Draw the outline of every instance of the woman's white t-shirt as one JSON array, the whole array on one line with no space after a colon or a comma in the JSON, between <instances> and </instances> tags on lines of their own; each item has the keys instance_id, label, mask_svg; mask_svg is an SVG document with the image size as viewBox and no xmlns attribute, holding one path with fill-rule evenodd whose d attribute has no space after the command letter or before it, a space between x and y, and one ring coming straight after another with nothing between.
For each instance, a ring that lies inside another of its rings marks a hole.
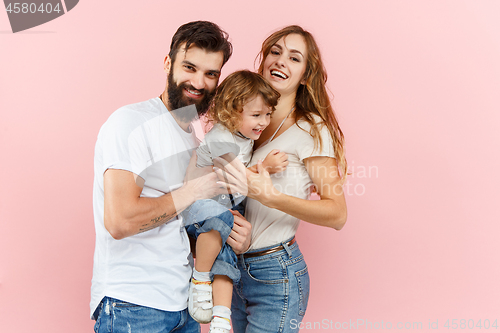
<instances>
[{"instance_id":1,"label":"woman's white t-shirt","mask_svg":"<svg viewBox=\"0 0 500 333\"><path fill-rule=\"evenodd\" d=\"M320 151L319 146L314 150L314 139L309 133L311 126L307 121L299 121L273 140L255 150L249 166L255 165L259 159L263 160L271 150L277 149L288 154L289 163L285 171L271 175L272 182L276 189L285 194L303 199L309 199L314 185L305 167L303 160L310 157L319 156L335 157L333 142L327 127L323 125L320 132L323 145ZM279 210L270 208L253 199L247 198L245 217L252 225L252 238L250 250L262 248L277 244L287 240L294 236L298 228L300 220ZM322 120L315 115L315 119L318 123Z\"/></svg>"}]
</instances>

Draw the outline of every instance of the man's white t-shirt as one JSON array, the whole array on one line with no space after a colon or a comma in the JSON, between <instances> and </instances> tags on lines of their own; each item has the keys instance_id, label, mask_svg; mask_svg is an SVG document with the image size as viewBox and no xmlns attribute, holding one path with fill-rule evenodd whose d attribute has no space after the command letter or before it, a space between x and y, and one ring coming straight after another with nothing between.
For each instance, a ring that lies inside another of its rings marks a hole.
<instances>
[{"instance_id":1,"label":"man's white t-shirt","mask_svg":"<svg viewBox=\"0 0 500 333\"><path fill-rule=\"evenodd\" d=\"M99 133L95 149L93 202L96 237L90 307L92 316L103 297L107 296L140 305L167 311L180 311L187 307L189 281L192 271L190 264L190 244L185 229L181 227L181 217L177 217L157 228L116 241L105 228L103 223L104 203L103 174L108 169L118 169L132 172L146 180L140 197L158 197L182 186L186 170L193 150L198 144L194 131L187 133L180 127L159 98L154 98L147 101L122 107L113 113L102 127Z\"/></svg>"}]
</instances>

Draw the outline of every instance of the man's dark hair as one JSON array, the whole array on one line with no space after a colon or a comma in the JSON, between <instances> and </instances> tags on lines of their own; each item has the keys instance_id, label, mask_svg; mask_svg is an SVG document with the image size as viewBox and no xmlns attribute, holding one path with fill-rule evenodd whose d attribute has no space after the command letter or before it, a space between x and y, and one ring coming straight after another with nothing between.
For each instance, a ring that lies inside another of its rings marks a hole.
<instances>
[{"instance_id":1,"label":"man's dark hair","mask_svg":"<svg viewBox=\"0 0 500 333\"><path fill-rule=\"evenodd\" d=\"M169 54L173 65L180 46L185 43L185 48L186 50L193 45L209 52L223 52L223 66L228 60L232 53L232 45L228 40L228 34L217 25L211 22L205 21L195 21L182 25L178 29L172 38Z\"/></svg>"}]
</instances>

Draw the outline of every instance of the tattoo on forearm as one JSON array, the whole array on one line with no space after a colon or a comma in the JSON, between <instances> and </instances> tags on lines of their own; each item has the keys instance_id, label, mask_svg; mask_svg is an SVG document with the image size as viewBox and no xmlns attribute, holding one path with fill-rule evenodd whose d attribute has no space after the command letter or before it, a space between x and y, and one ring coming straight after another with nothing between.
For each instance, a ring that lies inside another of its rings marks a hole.
<instances>
[{"instance_id":1,"label":"tattoo on forearm","mask_svg":"<svg viewBox=\"0 0 500 333\"><path fill-rule=\"evenodd\" d=\"M167 213L164 213L164 214L153 219L150 222L143 224L139 230L139 233L145 232L153 229L161 225L176 216L176 213L167 215Z\"/></svg>"}]
</instances>

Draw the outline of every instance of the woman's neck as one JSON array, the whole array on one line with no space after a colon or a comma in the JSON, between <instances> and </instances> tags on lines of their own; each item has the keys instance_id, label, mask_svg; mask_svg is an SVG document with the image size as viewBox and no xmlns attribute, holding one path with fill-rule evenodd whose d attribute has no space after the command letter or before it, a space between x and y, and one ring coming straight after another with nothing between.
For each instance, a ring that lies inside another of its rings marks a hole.
<instances>
[{"instance_id":1,"label":"woman's neck","mask_svg":"<svg viewBox=\"0 0 500 333\"><path fill-rule=\"evenodd\" d=\"M275 109L271 118L271 121L268 127L264 131L258 140L256 140L254 145L254 149L256 149L264 143L268 141L273 135L277 136L293 125L294 121L293 122L294 117L293 112L291 115L290 112L295 105L295 94L290 95L282 95L279 100L278 104ZM285 119L289 116L289 119ZM277 129L282 125L280 129Z\"/></svg>"},{"instance_id":2,"label":"woman's neck","mask_svg":"<svg viewBox=\"0 0 500 333\"><path fill-rule=\"evenodd\" d=\"M295 105L295 100L296 94L294 93L295 94L283 95L281 96L273 114L273 116L271 122L273 122L273 117L275 122L276 121L281 122L283 118L287 116L290 112L290 111Z\"/></svg>"}]
</instances>

